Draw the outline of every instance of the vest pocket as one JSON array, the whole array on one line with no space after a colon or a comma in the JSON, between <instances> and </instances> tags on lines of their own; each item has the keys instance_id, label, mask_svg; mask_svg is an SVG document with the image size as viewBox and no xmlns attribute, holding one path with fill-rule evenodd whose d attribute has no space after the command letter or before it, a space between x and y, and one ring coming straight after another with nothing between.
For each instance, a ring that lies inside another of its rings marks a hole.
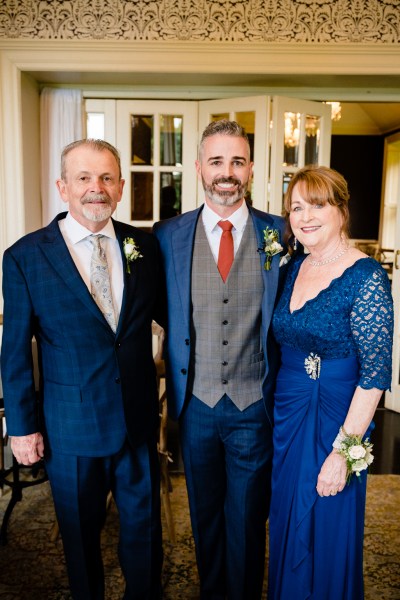
<instances>
[{"instance_id":1,"label":"vest pocket","mask_svg":"<svg viewBox=\"0 0 400 600\"><path fill-rule=\"evenodd\" d=\"M261 352L254 354L250 357L249 364L254 364L260 362L264 360L264 353L262 350Z\"/></svg>"}]
</instances>

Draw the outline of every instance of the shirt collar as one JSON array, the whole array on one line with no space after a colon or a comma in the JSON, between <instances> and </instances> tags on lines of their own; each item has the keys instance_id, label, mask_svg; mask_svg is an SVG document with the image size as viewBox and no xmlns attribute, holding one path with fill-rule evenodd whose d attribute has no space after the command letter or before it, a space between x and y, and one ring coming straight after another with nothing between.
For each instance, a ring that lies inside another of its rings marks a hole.
<instances>
[{"instance_id":1,"label":"shirt collar","mask_svg":"<svg viewBox=\"0 0 400 600\"><path fill-rule=\"evenodd\" d=\"M234 229L238 231L243 231L245 227L248 218L249 212L246 202L243 202L241 206L225 220L228 220L232 223ZM209 205L205 203L202 213L202 217L205 230L211 233L217 226L218 222L226 219L221 219L221 216L211 209Z\"/></svg>"},{"instance_id":2,"label":"shirt collar","mask_svg":"<svg viewBox=\"0 0 400 600\"><path fill-rule=\"evenodd\" d=\"M68 212L64 222L65 224L65 230L69 238L73 244L77 243L88 237L89 235L93 235L93 232L92 232L82 225ZM107 223L103 229L96 234L99 235L103 235L112 239L116 241L116 237L112 221L110 218Z\"/></svg>"}]
</instances>

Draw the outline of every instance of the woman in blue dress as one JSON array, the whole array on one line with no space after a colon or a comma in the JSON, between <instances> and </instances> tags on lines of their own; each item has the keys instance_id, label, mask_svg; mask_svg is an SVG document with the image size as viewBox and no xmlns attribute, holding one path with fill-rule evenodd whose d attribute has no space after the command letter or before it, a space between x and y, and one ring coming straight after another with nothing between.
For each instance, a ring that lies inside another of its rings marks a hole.
<instances>
[{"instance_id":1,"label":"woman in blue dress","mask_svg":"<svg viewBox=\"0 0 400 600\"><path fill-rule=\"evenodd\" d=\"M285 201L285 211L292 233L309 252L293 258L290 264L286 284L273 318L274 331L282 351L282 365L278 376L275 400L274 449L270 519L269 600L361 600L363 596L363 538L366 485L366 467L372 460L368 437L373 426L372 419L383 390L390 388L393 326L393 310L390 285L387 275L379 263L348 244L349 211L347 183L340 174L326 167L308 166L297 172L290 182ZM342 455L351 446L350 456Z\"/></svg>"}]
</instances>

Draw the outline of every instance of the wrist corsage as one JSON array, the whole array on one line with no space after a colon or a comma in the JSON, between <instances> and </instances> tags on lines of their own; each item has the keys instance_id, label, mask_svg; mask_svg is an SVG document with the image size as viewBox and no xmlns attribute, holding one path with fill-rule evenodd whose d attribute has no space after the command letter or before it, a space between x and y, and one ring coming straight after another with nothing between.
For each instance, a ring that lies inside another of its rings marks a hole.
<instances>
[{"instance_id":1,"label":"wrist corsage","mask_svg":"<svg viewBox=\"0 0 400 600\"><path fill-rule=\"evenodd\" d=\"M373 444L370 443L368 438L363 441L361 436L347 434L342 426L332 445L337 451L341 455L345 458L347 469L347 483L349 483L352 476L354 473L359 479L360 475L360 472L367 469L374 459L372 452Z\"/></svg>"},{"instance_id":2,"label":"wrist corsage","mask_svg":"<svg viewBox=\"0 0 400 600\"><path fill-rule=\"evenodd\" d=\"M127 263L126 271L130 274L130 263L139 258L143 257L135 243L134 239L130 237L124 239L123 244L123 249L124 253Z\"/></svg>"},{"instance_id":3,"label":"wrist corsage","mask_svg":"<svg viewBox=\"0 0 400 600\"><path fill-rule=\"evenodd\" d=\"M263 233L264 233L264 246L258 251L264 252L266 256L264 266L264 270L271 270L271 265L272 257L279 253L283 250L283 246L279 242L279 231L276 229L272 229L266 228Z\"/></svg>"}]
</instances>

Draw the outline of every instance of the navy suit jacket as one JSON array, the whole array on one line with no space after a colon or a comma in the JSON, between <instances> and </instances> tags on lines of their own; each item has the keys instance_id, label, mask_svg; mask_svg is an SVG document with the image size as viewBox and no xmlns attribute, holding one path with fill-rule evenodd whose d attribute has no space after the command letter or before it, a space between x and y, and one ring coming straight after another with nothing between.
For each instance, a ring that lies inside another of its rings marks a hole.
<instances>
[{"instance_id":1,"label":"navy suit jacket","mask_svg":"<svg viewBox=\"0 0 400 600\"><path fill-rule=\"evenodd\" d=\"M167 315L165 355L167 380L167 396L170 416L176 420L181 413L186 399L191 392L190 388L191 328L191 272L194 241L197 222L202 209L202 207L177 217L157 223L154 227L154 232L160 243L167 285ZM279 352L271 332L271 318L276 301L286 270L286 266L279 268L280 259L285 252L275 255L272 260L271 271L264 270L265 254L260 251L260 268L263 274L264 290L262 302L262 338L266 367L263 383L263 397L268 415L272 423L274 382L279 362ZM280 239L282 245L285 224L283 219L249 207L250 214L255 230L259 249L264 247L264 228L279 229Z\"/></svg>"},{"instance_id":2,"label":"navy suit jacket","mask_svg":"<svg viewBox=\"0 0 400 600\"><path fill-rule=\"evenodd\" d=\"M87 456L105 456L118 452L127 437L133 445L138 445L155 433L158 421L158 399L152 350L151 319L161 320L158 306L163 304L162 269L158 245L154 236L125 224L113 221L123 258L124 272L124 288L121 312L116 335L111 329L94 301L73 262L58 225L63 213L45 228L25 236L6 251L3 260L4 325L1 362L2 379L8 431L10 435L20 436L43 430L47 447L60 453ZM133 237L143 256L130 264L131 274L127 274L122 245L125 237ZM38 345L40 379L39 412L32 371L31 340L34 335Z\"/></svg>"}]
</instances>

